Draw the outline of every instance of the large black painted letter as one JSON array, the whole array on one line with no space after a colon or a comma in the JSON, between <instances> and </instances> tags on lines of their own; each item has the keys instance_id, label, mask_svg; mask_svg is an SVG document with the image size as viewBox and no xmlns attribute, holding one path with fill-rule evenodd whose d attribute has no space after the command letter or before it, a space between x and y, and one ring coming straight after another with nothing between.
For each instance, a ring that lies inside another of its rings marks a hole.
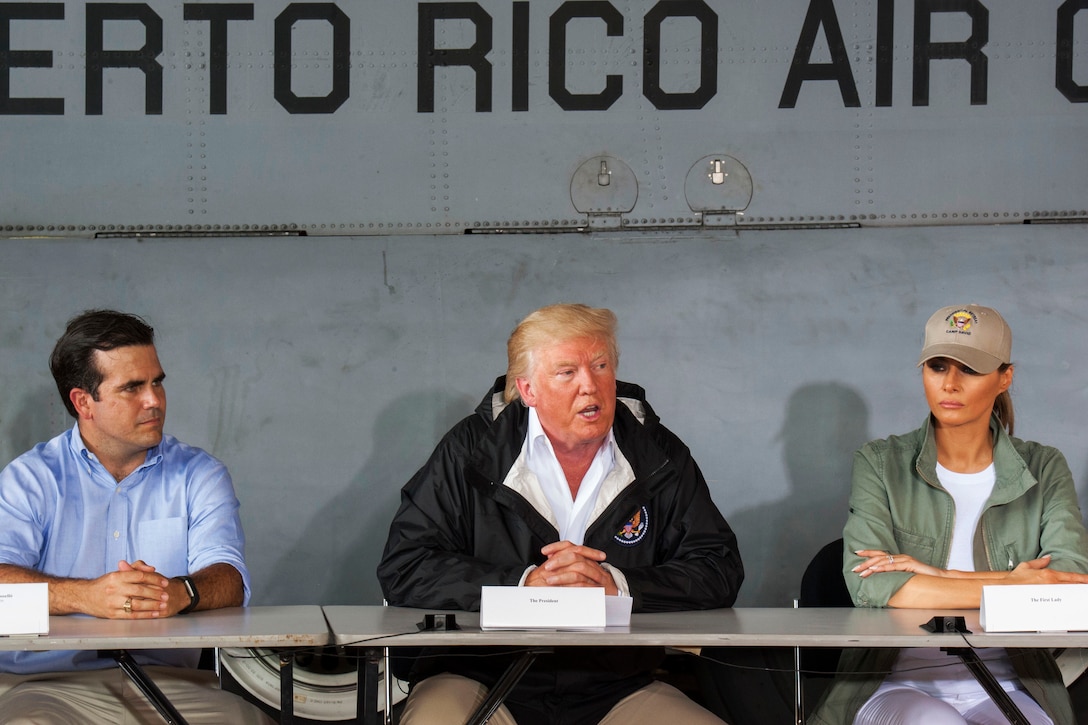
<instances>
[{"instance_id":1,"label":"large black painted letter","mask_svg":"<svg viewBox=\"0 0 1088 725\"><path fill-rule=\"evenodd\" d=\"M228 42L227 23L231 20L252 20L254 16L254 5L249 3L225 4L203 4L185 3L184 8L184 17L185 21L198 20L210 20L210 93L209 106L211 114L227 114L227 72Z\"/></svg>"},{"instance_id":2,"label":"large black painted letter","mask_svg":"<svg viewBox=\"0 0 1088 725\"><path fill-rule=\"evenodd\" d=\"M808 9L779 104L779 108L795 108L802 82L809 80L833 80L838 82L844 107L860 107L860 102L855 80L853 76L833 0L812 0ZM811 63L811 56L820 26L823 26L831 58L831 63Z\"/></svg>"},{"instance_id":3,"label":"large black painted letter","mask_svg":"<svg viewBox=\"0 0 1088 725\"><path fill-rule=\"evenodd\" d=\"M291 3L275 20L275 46L274 97L290 114L332 114L350 97L350 20L337 5L330 3ZM332 88L327 95L315 97L299 97L291 88L292 27L298 20L326 20L333 28L333 67Z\"/></svg>"},{"instance_id":4,"label":"large black painted letter","mask_svg":"<svg viewBox=\"0 0 1088 725\"><path fill-rule=\"evenodd\" d=\"M64 5L60 3L0 3L0 115L64 115L64 98L10 98L10 69L15 67L32 68L50 68L53 64L53 52L46 50L28 50L14 51L10 49L10 21L14 19L43 19L52 20L64 18Z\"/></svg>"},{"instance_id":5,"label":"large black painted letter","mask_svg":"<svg viewBox=\"0 0 1088 725\"><path fill-rule=\"evenodd\" d=\"M701 0L671 0L659 2L644 18L643 94L657 109L699 109L704 107L717 92L717 70L718 16ZM700 83L698 89L690 93L667 93L660 87L661 23L668 17L695 17L701 24Z\"/></svg>"},{"instance_id":6,"label":"large black painted letter","mask_svg":"<svg viewBox=\"0 0 1088 725\"><path fill-rule=\"evenodd\" d=\"M86 92L85 111L87 115L101 115L103 111L103 98L104 68L137 68L143 71L145 78L145 115L158 115L162 114L163 92L163 67L156 59L161 54L163 45L163 19L147 5L142 3L88 3L86 7ZM145 26L145 45L138 50L104 50L103 45L103 27L106 20L137 20Z\"/></svg>"},{"instance_id":7,"label":"large black painted letter","mask_svg":"<svg viewBox=\"0 0 1088 725\"><path fill-rule=\"evenodd\" d=\"M529 110L528 88L529 68L529 2L525 1L512 2L513 17L512 22L512 77L511 110L516 112Z\"/></svg>"},{"instance_id":8,"label":"large black painted letter","mask_svg":"<svg viewBox=\"0 0 1088 725\"><path fill-rule=\"evenodd\" d=\"M970 105L987 105L988 57L981 51L988 41L988 9L976 0L916 0L914 19L914 51L913 106L929 106L930 66L932 59L962 59L967 61L971 66ZM959 12L968 14L972 22L972 33L966 41L950 43L935 43L930 41L932 16L937 13L948 13Z\"/></svg>"},{"instance_id":9,"label":"large black painted letter","mask_svg":"<svg viewBox=\"0 0 1088 725\"><path fill-rule=\"evenodd\" d=\"M613 5L605 0L589 0L584 2L564 2L550 18L549 43L549 94L563 110L607 110L622 94L622 77L618 75L607 75L605 88L600 94L573 94L566 88L566 26L572 18L596 18L605 21L607 36L615 37L623 34L623 17Z\"/></svg>"},{"instance_id":10,"label":"large black painted letter","mask_svg":"<svg viewBox=\"0 0 1088 725\"><path fill-rule=\"evenodd\" d=\"M1070 101L1076 103L1088 102L1088 85L1077 84L1073 78L1074 52L1074 20L1077 13L1088 8L1088 0L1067 0L1058 8L1057 19L1057 46L1055 80L1056 88Z\"/></svg>"},{"instance_id":11,"label":"large black painted letter","mask_svg":"<svg viewBox=\"0 0 1088 725\"><path fill-rule=\"evenodd\" d=\"M463 2L446 3L420 3L418 7L417 90L417 111L421 113L434 112L435 82L435 68L439 66L452 66L461 65L470 67L476 72L476 87L475 110L479 112L490 112L492 108L492 64L485 58L492 48L493 20L477 3ZM476 40L469 49L439 49L435 47L435 21L446 19L458 19L471 21L476 26Z\"/></svg>"}]
</instances>

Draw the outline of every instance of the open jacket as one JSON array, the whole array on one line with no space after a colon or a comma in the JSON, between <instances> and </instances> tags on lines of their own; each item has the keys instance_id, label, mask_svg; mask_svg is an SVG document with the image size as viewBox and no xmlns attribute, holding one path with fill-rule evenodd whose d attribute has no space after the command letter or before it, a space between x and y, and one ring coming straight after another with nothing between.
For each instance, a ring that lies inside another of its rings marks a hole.
<instances>
[{"instance_id":1,"label":"open jacket","mask_svg":"<svg viewBox=\"0 0 1088 725\"><path fill-rule=\"evenodd\" d=\"M913 574L908 572L888 572L862 578L850 570L864 560L852 552L863 548L909 555L922 562L942 569L947 567L955 513L952 496L940 485L936 472L936 446L930 421L910 434L869 442L855 454L849 517L845 526L843 574L856 607L883 607ZM1051 554L1050 569L1088 573L1088 540L1069 467L1058 449L1009 436L995 418L991 421L996 479L973 539L975 571L1009 571L1020 563ZM898 649L844 649L838 675L809 723L841 725L852 723L857 710L875 692L898 655ZM1054 659L1047 649L1009 650L1018 677L1026 690L1046 710L1056 725L1075 725L1069 697Z\"/></svg>"},{"instance_id":2,"label":"open jacket","mask_svg":"<svg viewBox=\"0 0 1088 725\"><path fill-rule=\"evenodd\" d=\"M390 605L442 609L479 610L482 585L517 585L528 566L544 563L540 548L559 539L555 524L524 495L525 487L510 474L522 452L528 426L528 409L519 401L503 404L504 378L499 378L473 414L446 433L428 461L402 489L400 507L393 520L377 576ZM685 445L659 422L639 386L617 382L618 402L613 429L620 458L628 462L632 476L622 485L602 489L603 511L589 524L583 544L606 552L606 562L625 574L636 612L657 612L732 606L744 576L735 536L713 502L702 475ZM650 673L663 654L656 648L575 649L538 660L512 695L510 701L558 696L570 700L594 692L617 700L650 682ZM491 685L507 662L508 658L453 657L417 660L406 676L413 681L440 671L457 672Z\"/></svg>"}]
</instances>

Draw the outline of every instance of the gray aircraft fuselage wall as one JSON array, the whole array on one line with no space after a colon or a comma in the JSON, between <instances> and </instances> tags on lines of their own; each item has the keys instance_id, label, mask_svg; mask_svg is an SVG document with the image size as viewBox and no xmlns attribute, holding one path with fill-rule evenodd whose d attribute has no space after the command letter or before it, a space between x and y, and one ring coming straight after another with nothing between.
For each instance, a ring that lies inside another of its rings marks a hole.
<instances>
[{"instance_id":1,"label":"gray aircraft fuselage wall","mask_svg":"<svg viewBox=\"0 0 1088 725\"><path fill-rule=\"evenodd\" d=\"M0 230L9 235L276 231L312 234L460 233L467 230L701 227L873 223L883 225L1008 222L1085 216L1088 164L1084 163L1088 69L1088 2L1003 0L747 0L571 1L206 3L23 2L0 5L0 36L3 40Z\"/></svg>"},{"instance_id":2,"label":"gray aircraft fuselage wall","mask_svg":"<svg viewBox=\"0 0 1088 725\"><path fill-rule=\"evenodd\" d=\"M66 319L87 307L116 307L144 315L157 329L170 399L168 431L223 458L234 475L248 538L255 603L380 603L374 570L401 487L450 425L469 413L505 365L504 339L520 318L540 305L567 299L612 307L621 321L621 378L642 384L662 420L692 448L719 506L737 530L748 573L740 604L790 606L804 564L821 544L842 533L853 450L866 440L914 429L927 412L915 364L925 318L939 306L974 301L1001 309L1015 331L1017 433L1062 448L1078 482L1088 473L1084 410L1088 397L1088 0L626 0L522 2L42 2L0 4L0 465L69 425L45 363Z\"/></svg>"}]
</instances>

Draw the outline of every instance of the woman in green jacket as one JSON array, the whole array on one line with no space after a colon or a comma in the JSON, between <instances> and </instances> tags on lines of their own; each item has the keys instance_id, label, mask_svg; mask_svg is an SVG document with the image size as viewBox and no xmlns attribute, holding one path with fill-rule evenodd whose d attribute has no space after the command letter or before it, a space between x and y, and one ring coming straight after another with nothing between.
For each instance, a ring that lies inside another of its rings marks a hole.
<instances>
[{"instance_id":1,"label":"woman in green jacket","mask_svg":"<svg viewBox=\"0 0 1088 725\"><path fill-rule=\"evenodd\" d=\"M919 364L930 415L920 430L868 443L855 454L849 517L844 530L844 575L856 607L979 608L983 585L1070 583L1088 583L1088 541L1068 464L1057 449L1013 438L1011 330L995 310L971 304L941 308L929 319ZM844 650L838 675L809 722L829 725L953 725L1008 722L959 659L936 648ZM1031 724L1075 725L1070 701L1055 662L1046 650L989 648L979 653Z\"/></svg>"}]
</instances>

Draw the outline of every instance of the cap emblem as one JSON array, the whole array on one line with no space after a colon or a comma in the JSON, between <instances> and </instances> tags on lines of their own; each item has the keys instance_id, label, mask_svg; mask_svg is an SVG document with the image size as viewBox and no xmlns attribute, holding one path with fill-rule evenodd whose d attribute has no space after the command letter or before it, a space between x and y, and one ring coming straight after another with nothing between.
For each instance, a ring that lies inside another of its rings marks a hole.
<instances>
[{"instance_id":1,"label":"cap emblem","mask_svg":"<svg viewBox=\"0 0 1088 725\"><path fill-rule=\"evenodd\" d=\"M978 318L969 310L961 309L952 313L945 318L949 328L946 332L953 333L963 333L968 334L972 326L978 323Z\"/></svg>"}]
</instances>

